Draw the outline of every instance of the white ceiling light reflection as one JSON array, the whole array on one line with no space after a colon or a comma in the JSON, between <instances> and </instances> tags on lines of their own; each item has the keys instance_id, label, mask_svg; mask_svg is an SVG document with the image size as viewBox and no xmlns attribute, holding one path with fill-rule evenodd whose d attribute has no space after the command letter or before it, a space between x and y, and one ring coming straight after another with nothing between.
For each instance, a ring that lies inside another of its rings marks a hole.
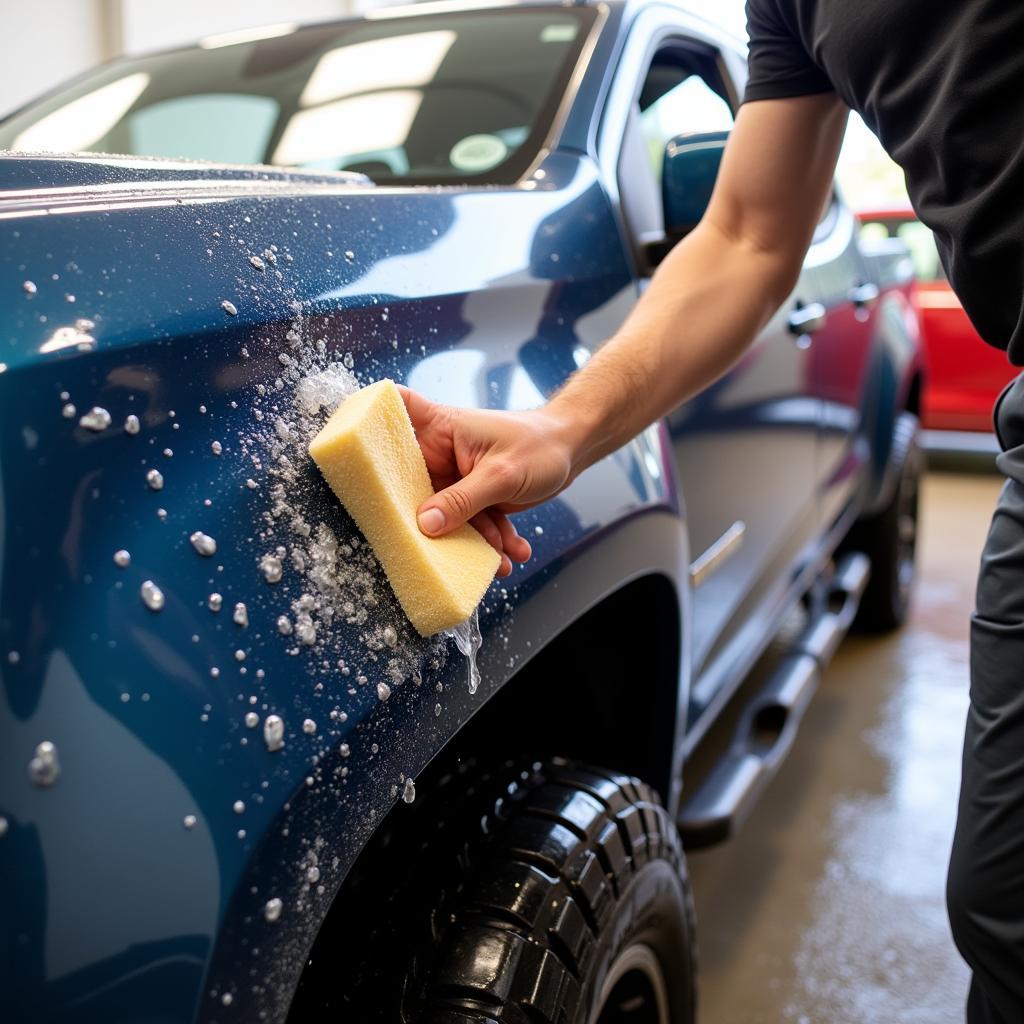
<instances>
[{"instance_id":1,"label":"white ceiling light reflection","mask_svg":"<svg viewBox=\"0 0 1024 1024\"><path fill-rule=\"evenodd\" d=\"M272 158L272 163L288 165L302 164L337 156L339 138L357 138L361 151L385 150L403 144L422 101L422 94L414 89L350 97L297 113L291 117Z\"/></svg>"},{"instance_id":2,"label":"white ceiling light reflection","mask_svg":"<svg viewBox=\"0 0 1024 1024\"><path fill-rule=\"evenodd\" d=\"M509 0L439 0L439 2L429 2L374 8L361 12L361 16L369 20L381 20L425 13L433 14L466 11L475 11L486 8L505 6Z\"/></svg>"},{"instance_id":3,"label":"white ceiling light reflection","mask_svg":"<svg viewBox=\"0 0 1024 1024\"><path fill-rule=\"evenodd\" d=\"M198 41L198 47L205 49L213 49L245 42L251 42L280 37L294 32L298 27L297 23L291 22L263 26L212 35L203 38Z\"/></svg>"},{"instance_id":4,"label":"white ceiling light reflection","mask_svg":"<svg viewBox=\"0 0 1024 1024\"><path fill-rule=\"evenodd\" d=\"M340 97L398 86L416 86L425 84L434 78L440 65L456 38L456 32L446 30L411 34L356 43L328 51L319 60L304 89L300 99L301 106L314 106Z\"/></svg>"},{"instance_id":5,"label":"white ceiling light reflection","mask_svg":"<svg viewBox=\"0 0 1024 1024\"><path fill-rule=\"evenodd\" d=\"M21 132L15 139L12 150L47 152L71 152L85 150L101 140L132 106L149 84L150 76L142 71L118 79L77 98L53 111Z\"/></svg>"},{"instance_id":6,"label":"white ceiling light reflection","mask_svg":"<svg viewBox=\"0 0 1024 1024\"><path fill-rule=\"evenodd\" d=\"M39 351L42 355L69 348L75 348L80 351L87 351L96 347L96 339L81 326L77 324L73 326L58 327L53 333L40 347Z\"/></svg>"}]
</instances>

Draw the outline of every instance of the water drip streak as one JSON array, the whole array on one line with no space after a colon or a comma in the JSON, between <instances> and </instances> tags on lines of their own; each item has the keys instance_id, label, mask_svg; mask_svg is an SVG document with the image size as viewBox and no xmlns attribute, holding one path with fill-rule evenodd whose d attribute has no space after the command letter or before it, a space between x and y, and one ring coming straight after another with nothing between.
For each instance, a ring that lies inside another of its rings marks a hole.
<instances>
[{"instance_id":1,"label":"water drip streak","mask_svg":"<svg viewBox=\"0 0 1024 1024\"><path fill-rule=\"evenodd\" d=\"M476 694L481 678L477 663L477 656L482 644L482 636L479 624L479 611L475 609L470 618L445 632L455 639L456 645L459 650L468 660L468 688L471 695Z\"/></svg>"}]
</instances>

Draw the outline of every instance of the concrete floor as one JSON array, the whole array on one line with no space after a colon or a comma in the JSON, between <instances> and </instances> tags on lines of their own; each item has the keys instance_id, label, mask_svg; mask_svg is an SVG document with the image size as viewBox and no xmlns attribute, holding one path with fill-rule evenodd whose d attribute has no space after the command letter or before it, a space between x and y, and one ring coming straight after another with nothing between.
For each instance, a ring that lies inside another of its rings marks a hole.
<instances>
[{"instance_id":1,"label":"concrete floor","mask_svg":"<svg viewBox=\"0 0 1024 1024\"><path fill-rule=\"evenodd\" d=\"M944 906L944 881L957 797L962 730L967 701L968 627L977 562L999 487L997 476L930 474L924 482L918 581L911 620L901 632L884 638L850 637L844 642L806 715L791 756L735 841L689 856L697 904L701 970L701 1024L953 1024L961 1022L968 974L951 941Z\"/></svg>"}]
</instances>

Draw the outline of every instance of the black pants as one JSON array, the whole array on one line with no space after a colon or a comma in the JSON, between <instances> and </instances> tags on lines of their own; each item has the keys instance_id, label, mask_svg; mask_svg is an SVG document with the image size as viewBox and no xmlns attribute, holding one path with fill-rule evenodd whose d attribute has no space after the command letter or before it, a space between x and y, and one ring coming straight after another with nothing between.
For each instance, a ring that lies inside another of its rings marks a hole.
<instances>
[{"instance_id":1,"label":"black pants","mask_svg":"<svg viewBox=\"0 0 1024 1024\"><path fill-rule=\"evenodd\" d=\"M1024 374L1005 391L996 405L996 429L1003 452L997 458L998 469L1007 477L997 505L982 558L971 630L971 688L963 757L961 793L947 887L947 900L954 940L974 973L967 1002L968 1024L1024 1024Z\"/></svg>"}]
</instances>

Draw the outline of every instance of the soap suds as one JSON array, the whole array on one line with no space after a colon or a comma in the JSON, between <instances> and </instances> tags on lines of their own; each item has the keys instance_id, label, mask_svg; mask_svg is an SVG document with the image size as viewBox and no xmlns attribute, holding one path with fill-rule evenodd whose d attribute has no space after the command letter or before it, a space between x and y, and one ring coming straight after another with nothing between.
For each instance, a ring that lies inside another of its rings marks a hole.
<instances>
[{"instance_id":1,"label":"soap suds","mask_svg":"<svg viewBox=\"0 0 1024 1024\"><path fill-rule=\"evenodd\" d=\"M301 314L285 335L283 349L277 353L278 375L255 389L252 427L238 438L240 451L251 466L250 488L265 495L258 537L263 551L256 556L256 566L275 594L269 597L278 633L292 656L310 655L310 670L317 675L348 675L351 670L357 686L371 685L381 702L389 699L394 689L410 679L418 685L426 668L438 669L447 657L445 635L422 639L402 611L369 545L327 490L306 449L339 403L360 388L350 352L339 360L330 354L325 339L307 340ZM464 629L466 651L475 651L468 624ZM353 667L338 668L339 655L348 658ZM469 672L473 692L478 676L474 668Z\"/></svg>"}]
</instances>

